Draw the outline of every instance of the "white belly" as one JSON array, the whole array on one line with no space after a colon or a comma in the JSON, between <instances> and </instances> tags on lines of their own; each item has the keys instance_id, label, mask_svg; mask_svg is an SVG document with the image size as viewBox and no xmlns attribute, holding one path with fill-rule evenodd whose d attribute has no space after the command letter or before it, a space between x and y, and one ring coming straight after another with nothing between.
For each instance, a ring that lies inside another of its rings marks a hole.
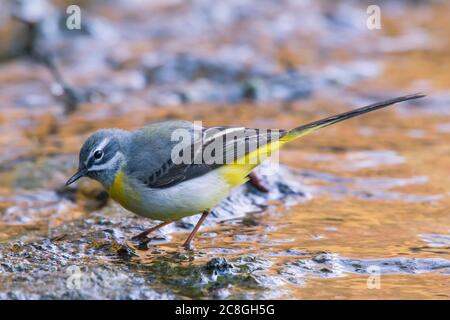
<instances>
[{"instance_id":1,"label":"white belly","mask_svg":"<svg viewBox=\"0 0 450 320\"><path fill-rule=\"evenodd\" d=\"M231 191L233 187L228 184L223 178L219 170L215 170L196 178L191 179L168 188L149 188L141 185L138 189L142 200L139 204L133 204L133 211L140 215L151 219L164 221L177 220L184 217L200 213L205 210L212 209L220 203Z\"/></svg>"}]
</instances>

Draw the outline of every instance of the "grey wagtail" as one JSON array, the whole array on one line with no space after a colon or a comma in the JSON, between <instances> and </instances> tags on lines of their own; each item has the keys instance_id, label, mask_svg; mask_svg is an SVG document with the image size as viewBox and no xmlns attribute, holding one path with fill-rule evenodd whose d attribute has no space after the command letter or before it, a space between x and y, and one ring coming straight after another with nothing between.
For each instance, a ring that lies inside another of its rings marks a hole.
<instances>
[{"instance_id":1,"label":"grey wagtail","mask_svg":"<svg viewBox=\"0 0 450 320\"><path fill-rule=\"evenodd\" d=\"M399 102L420 98L426 96L422 94L413 94L375 103L367 106L333 116L288 130L271 130L225 127L212 127L206 128L187 121L170 121L155 123L132 132L119 129L105 129L99 130L90 136L81 148L79 155L79 170L65 183L68 185L85 176L99 181L106 189L111 197L127 209L137 214L152 219L164 222L143 232L132 239L143 239L150 233L170 223L185 217L201 213L201 217L184 244L184 248L189 248L192 240L202 223L213 208L229 195L232 189L254 178L252 171L267 157L286 143L325 127ZM218 155L225 155L228 161L209 161L219 159ZM186 132L188 137L181 145L180 138ZM204 159L204 152L210 150L210 159ZM234 139L227 139L231 134Z\"/></svg>"}]
</instances>

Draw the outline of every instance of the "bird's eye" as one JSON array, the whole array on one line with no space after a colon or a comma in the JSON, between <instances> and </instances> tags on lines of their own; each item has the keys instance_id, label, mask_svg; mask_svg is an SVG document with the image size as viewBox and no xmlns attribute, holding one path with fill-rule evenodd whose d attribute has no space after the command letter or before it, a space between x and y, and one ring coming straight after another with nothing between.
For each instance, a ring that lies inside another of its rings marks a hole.
<instances>
[{"instance_id":1,"label":"bird's eye","mask_svg":"<svg viewBox=\"0 0 450 320\"><path fill-rule=\"evenodd\" d=\"M96 150L94 153L94 158L97 160L101 159L103 156L103 151L101 150Z\"/></svg>"}]
</instances>

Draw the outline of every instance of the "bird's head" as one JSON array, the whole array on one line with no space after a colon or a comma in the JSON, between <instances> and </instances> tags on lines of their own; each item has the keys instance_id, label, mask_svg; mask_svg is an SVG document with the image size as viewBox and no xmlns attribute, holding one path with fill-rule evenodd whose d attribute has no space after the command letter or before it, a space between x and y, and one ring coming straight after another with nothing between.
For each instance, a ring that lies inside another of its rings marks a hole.
<instances>
[{"instance_id":1,"label":"bird's head","mask_svg":"<svg viewBox=\"0 0 450 320\"><path fill-rule=\"evenodd\" d=\"M69 185L81 178L85 176L100 182L108 189L113 184L114 180L122 165L126 162L124 149L126 145L129 132L118 129L103 129L97 131L90 136L83 145L79 154L79 166L78 170L65 184Z\"/></svg>"}]
</instances>

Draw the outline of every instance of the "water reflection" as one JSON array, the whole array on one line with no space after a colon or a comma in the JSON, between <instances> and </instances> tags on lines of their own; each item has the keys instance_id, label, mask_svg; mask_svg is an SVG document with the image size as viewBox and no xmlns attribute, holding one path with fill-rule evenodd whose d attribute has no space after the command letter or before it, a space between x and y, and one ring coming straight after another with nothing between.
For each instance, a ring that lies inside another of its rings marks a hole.
<instances>
[{"instance_id":1,"label":"water reflection","mask_svg":"<svg viewBox=\"0 0 450 320\"><path fill-rule=\"evenodd\" d=\"M175 2L160 1L144 2L116 1L117 6L104 6L103 1L90 1L86 6L85 32L71 34L60 25L61 14L39 14L34 20L22 11L22 23L9 18L11 7L5 9L6 22L0 25L0 230L0 298L12 298L162 298L449 298L449 177L449 54L448 3L385 3L382 30L371 32L365 27L366 8L356 3L339 2L261 1L257 9L252 2L222 1L211 6L207 1ZM193 217L163 229L146 242L136 243L128 240L153 222L133 216L109 201L99 185L82 180L74 189L60 189L76 164L76 153L87 134L100 127L137 128L149 122L175 118L204 121L206 125L231 125L287 128L390 96L423 90L430 97L333 127L288 146L280 156L284 164L274 176L264 178L271 193L264 195L245 185L224 202L201 230L193 252L178 248L198 218ZM66 290L66 267L81 264L100 278L111 279L113 286L77 292ZM381 290L369 290L367 284L369 266L380 268ZM43 59L42 46L52 54L53 60ZM47 285L30 287L29 282L47 280ZM39 36L28 33L34 28L43 28Z\"/></svg>"}]
</instances>

